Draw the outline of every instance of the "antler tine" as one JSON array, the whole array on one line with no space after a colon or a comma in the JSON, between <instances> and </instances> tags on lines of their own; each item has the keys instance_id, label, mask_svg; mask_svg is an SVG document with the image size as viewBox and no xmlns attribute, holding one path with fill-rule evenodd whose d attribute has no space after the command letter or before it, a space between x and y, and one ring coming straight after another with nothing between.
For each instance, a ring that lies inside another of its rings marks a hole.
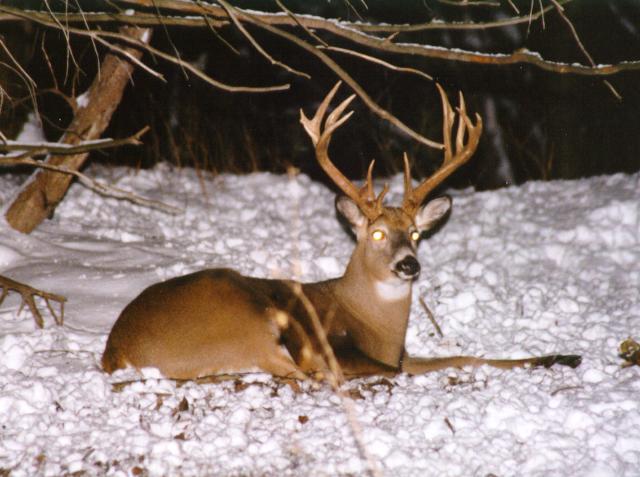
<instances>
[{"instance_id":1,"label":"antler tine","mask_svg":"<svg viewBox=\"0 0 640 477\"><path fill-rule=\"evenodd\" d=\"M300 121L308 135L311 137L314 146L319 142L321 129L321 122L325 115L327 108L341 84L339 80L321 103L312 119L307 118L302 109L300 109Z\"/></svg>"},{"instance_id":2,"label":"antler tine","mask_svg":"<svg viewBox=\"0 0 640 477\"><path fill-rule=\"evenodd\" d=\"M467 113L463 94L459 92L459 106L456 113L451 106L444 89L440 85L436 84L441 97L443 112L443 127L444 159L438 170L414 189L412 188L408 160L405 153L405 195L402 207L412 216L429 193L472 156L476 149L482 132L483 123L481 118L476 112L476 125L472 123ZM451 132L457 115L458 124L455 141L455 153L451 140ZM468 139L465 145L465 135Z\"/></svg>"},{"instance_id":3,"label":"antler tine","mask_svg":"<svg viewBox=\"0 0 640 477\"><path fill-rule=\"evenodd\" d=\"M411 169L408 156L406 152L403 153L404 171L404 184L405 196L407 193L407 191L412 191Z\"/></svg>"},{"instance_id":4,"label":"antler tine","mask_svg":"<svg viewBox=\"0 0 640 477\"><path fill-rule=\"evenodd\" d=\"M468 117L466 111L466 107L464 97L460 91L459 93L459 105L458 109L459 117L457 132L456 137L456 154L460 153L463 149L463 143L465 134L467 127L467 123Z\"/></svg>"},{"instance_id":5,"label":"antler tine","mask_svg":"<svg viewBox=\"0 0 640 477\"><path fill-rule=\"evenodd\" d=\"M371 159L367 172L366 183L362 186L361 190L361 195L366 194L367 201L371 201L375 200L375 194L373 186L373 171L375 163L375 159Z\"/></svg>"},{"instance_id":6,"label":"antler tine","mask_svg":"<svg viewBox=\"0 0 640 477\"><path fill-rule=\"evenodd\" d=\"M333 132L351 117L353 110L343 115L344 111L356 95L351 95L339 104L328 116L322 128L322 122L329 104L340 86L340 80L326 96L311 119L307 118L302 110L300 110L300 121L315 147L316 157L320 166L340 189L357 204L361 210L371 221L379 216L379 207L377 207L371 178L373 163L370 165L367 184L361 189L343 175L331 161L328 154L329 143Z\"/></svg>"}]
</instances>

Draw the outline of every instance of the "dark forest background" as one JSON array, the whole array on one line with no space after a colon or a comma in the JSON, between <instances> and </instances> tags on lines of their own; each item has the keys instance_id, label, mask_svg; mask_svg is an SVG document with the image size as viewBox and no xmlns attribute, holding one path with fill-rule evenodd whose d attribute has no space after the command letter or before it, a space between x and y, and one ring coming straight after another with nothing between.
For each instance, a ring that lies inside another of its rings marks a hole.
<instances>
[{"instance_id":1,"label":"dark forest background","mask_svg":"<svg viewBox=\"0 0 640 477\"><path fill-rule=\"evenodd\" d=\"M124 137L147 125L152 126L141 147L125 147L92 153L92 161L146 168L161 160L214 172L285 171L290 165L322 181L309 140L299 123L299 108L311 113L337 79L334 73L298 47L252 26L246 27L271 55L312 76L310 80L292 75L265 60L233 26L219 29L156 26L151 45L194 63L223 82L247 85L291 83L289 91L263 94L233 94L218 90L196 78L187 76L179 67L155 60L146 53L143 59L166 77L166 84L138 69L104 137ZM445 87L453 104L458 89L464 92L469 112L478 112L484 119L485 129L477 155L454 175L449 185L491 188L538 179L565 179L640 170L640 73L636 70L603 77L554 73L526 64L498 66L386 54L371 50L367 52L399 66L412 66L430 75ZM47 139L55 142L70 122L72 112L60 92L72 96L84 91L94 78L98 66L94 47L102 54L105 49L83 37L70 36L70 44L79 68L69 59L67 39L63 32L27 21L1 21L0 34L5 46L38 84L37 101ZM442 154L417 143L371 113L358 99L353 103L354 117L336 133L331 150L332 159L349 177L360 178L372 158L378 159L376 174L382 176L400 171L403 150L414 159L416 177L436 168ZM502 28L459 31L430 31L393 38L397 42L412 42L484 52L510 53L522 47L540 53L546 60L587 64L566 23L553 9L540 21ZM426 137L441 140L441 107L434 83L418 76L395 71L343 54L331 54L367 91L376 102ZM611 64L640 58L640 1L577 0L564 5L566 14L597 64ZM500 6L460 6L454 2L418 0L413 1L367 0L365 9L359 0L347 1L283 2L294 12L365 22L416 23L434 20L485 21L514 14L504 0ZM0 113L0 129L9 139L18 134L33 108L26 86L11 68L3 50L0 82L11 97L4 99ZM280 11L275 2L237 2L233 5L267 11ZM348 42L324 32L315 32L331 45L351 47ZM110 8L108 2L82 2L82 9ZM524 14L531 8L530 0L514 2ZM619 100L603 82L606 78L620 94ZM61 9L65 4L50 1L51 8ZM340 97L350 93L344 85Z\"/></svg>"}]
</instances>

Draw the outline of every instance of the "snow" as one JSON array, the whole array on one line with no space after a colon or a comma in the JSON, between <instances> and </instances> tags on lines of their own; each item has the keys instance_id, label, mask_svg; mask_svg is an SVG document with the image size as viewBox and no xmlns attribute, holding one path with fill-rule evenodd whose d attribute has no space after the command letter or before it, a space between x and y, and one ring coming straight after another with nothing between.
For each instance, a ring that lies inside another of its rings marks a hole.
<instances>
[{"instance_id":1,"label":"snow","mask_svg":"<svg viewBox=\"0 0 640 477\"><path fill-rule=\"evenodd\" d=\"M124 169L91 169L100 179L182 207L185 213L176 216L100 196L75 184L52 219L25 236L0 223L0 274L67 297L64 326L58 327L40 302L47 326L38 330L27 310L18 312L20 298L12 293L0 308L0 473L14 476L87 474L92 475L364 475L369 465L358 451L358 440L382 475L635 476L640 473L640 368L621 368L616 348L626 337L640 338L640 174L529 184L491 192L453 191L453 211L447 223L418 249L423 271L416 284L407 347L415 355L471 354L498 358L557 352L582 354L581 367L505 371L489 368L448 370L421 376L358 380L345 385L360 431L356 437L343 403L327 385L302 384L302 393L259 373L216 384L177 383L162 378L155 370L121 371L109 377L98 366L110 326L126 303L152 282L208 267L232 267L246 274L318 280L341 274L354 245L334 217L332 192L302 175L294 178L267 174L205 178L204 192L195 172L161 166L134 174ZM8 202L23 178L0 175L0 206ZM418 301L422 296L445 335L439 338ZM403 180L398 176L391 180L390 202L399 202Z\"/></svg>"}]
</instances>

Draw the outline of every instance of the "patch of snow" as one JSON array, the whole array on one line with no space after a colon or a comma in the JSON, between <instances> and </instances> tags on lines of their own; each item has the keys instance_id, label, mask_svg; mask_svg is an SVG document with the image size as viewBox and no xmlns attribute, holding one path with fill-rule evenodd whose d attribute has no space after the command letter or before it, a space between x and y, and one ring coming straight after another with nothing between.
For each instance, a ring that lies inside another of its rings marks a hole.
<instances>
[{"instance_id":1,"label":"patch of snow","mask_svg":"<svg viewBox=\"0 0 640 477\"><path fill-rule=\"evenodd\" d=\"M300 394L260 373L217 384L176 383L162 378L155 369L119 371L110 377L98 367L108 332L123 307L150 283L209 267L230 267L248 275L294 277L311 282L341 275L354 244L336 220L331 192L304 176L290 177L268 174L224 175L204 180L205 195L195 172L160 166L140 172L94 168L90 173L128 189L181 206L186 212L178 217L100 196L74 184L54 216L30 235L19 234L0 221L0 274L67 297L64 327L57 327L41 301L46 327L39 330L14 293L0 306L0 471L8 469L12 475L251 475L366 475L368 464L363 460L341 402L327 386L302 383ZM515 357L563 352L585 357L580 368L498 370L490 368L449 370L420 376L356 380L345 385L362 431L359 438L383 475L525 475L635 476L640 465L640 368L621 368L616 346L629 336L637 338L640 303L640 175L615 175L582 180L533 183L491 192L455 191L451 217L441 230L418 248L423 271L416 284L407 344L410 354L428 356L464 354L492 357ZM5 206L20 185L16 176L0 175L0 205ZM426 301L445 335L439 338L418 299ZM389 197L402 197L402 177L392 177Z\"/></svg>"}]
</instances>

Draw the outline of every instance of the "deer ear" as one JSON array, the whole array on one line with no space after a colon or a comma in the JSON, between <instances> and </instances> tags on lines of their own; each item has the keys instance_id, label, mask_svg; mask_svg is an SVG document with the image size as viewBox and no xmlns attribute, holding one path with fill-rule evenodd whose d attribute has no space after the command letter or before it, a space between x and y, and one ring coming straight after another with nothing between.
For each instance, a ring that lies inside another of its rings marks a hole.
<instances>
[{"instance_id":1,"label":"deer ear","mask_svg":"<svg viewBox=\"0 0 640 477\"><path fill-rule=\"evenodd\" d=\"M335 206L338 211L349 223L354 230L366 224L367 220L366 216L361 211L357 204L352 200L345 196L341 195L336 197Z\"/></svg>"},{"instance_id":2,"label":"deer ear","mask_svg":"<svg viewBox=\"0 0 640 477\"><path fill-rule=\"evenodd\" d=\"M415 218L416 224L421 233L433 227L442 217L444 217L451 208L451 200L448 196L444 196L435 199L422 206L418 211Z\"/></svg>"}]
</instances>

